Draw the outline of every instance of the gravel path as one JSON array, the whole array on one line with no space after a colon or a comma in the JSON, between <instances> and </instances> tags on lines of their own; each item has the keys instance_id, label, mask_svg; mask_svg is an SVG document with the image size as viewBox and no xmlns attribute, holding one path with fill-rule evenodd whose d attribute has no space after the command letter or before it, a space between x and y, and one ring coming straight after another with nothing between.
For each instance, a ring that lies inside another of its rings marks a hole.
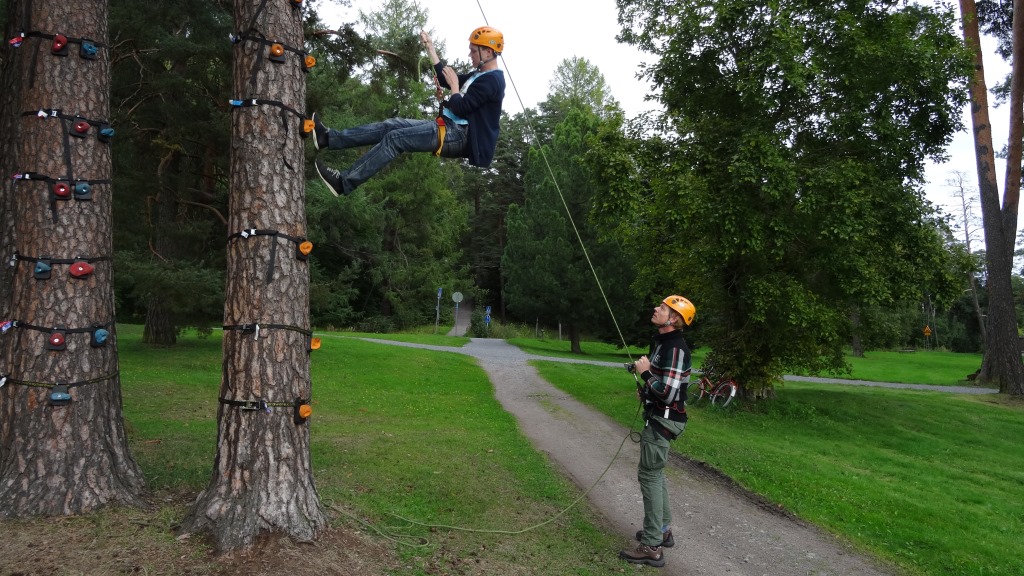
<instances>
[{"instance_id":1,"label":"gravel path","mask_svg":"<svg viewBox=\"0 0 1024 576\"><path fill-rule=\"evenodd\" d=\"M667 471L672 499L676 547L666 550L666 566L661 573L673 575L742 576L880 576L898 573L875 559L854 551L827 533L778 510L715 471L674 452L671 465ZM591 486L614 457L613 465L588 496L593 507L601 512L612 529L624 536L623 547L636 544L629 539L642 525L642 502L636 477L638 446L625 439L629 430L546 383L527 361L535 359L618 366L614 363L532 356L499 339L473 339L464 347L431 346L366 338L386 344L465 354L477 358L493 383L497 400L516 417L525 436L583 490ZM985 390L914 385L888 385L892 387L934 389L950 392L981 393ZM860 385L883 385L855 380ZM846 385L852 381L836 380Z\"/></svg>"}]
</instances>

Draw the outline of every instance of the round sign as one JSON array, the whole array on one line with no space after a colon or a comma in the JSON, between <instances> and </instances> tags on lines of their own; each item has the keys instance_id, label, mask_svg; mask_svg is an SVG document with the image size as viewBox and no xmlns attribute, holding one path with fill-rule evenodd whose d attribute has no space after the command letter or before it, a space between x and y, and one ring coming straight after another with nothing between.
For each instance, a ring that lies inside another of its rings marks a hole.
<instances>
[{"instance_id":1,"label":"round sign","mask_svg":"<svg viewBox=\"0 0 1024 576\"><path fill-rule=\"evenodd\" d=\"M463 294L457 291L452 294L452 300L456 303L460 303L463 299Z\"/></svg>"}]
</instances>

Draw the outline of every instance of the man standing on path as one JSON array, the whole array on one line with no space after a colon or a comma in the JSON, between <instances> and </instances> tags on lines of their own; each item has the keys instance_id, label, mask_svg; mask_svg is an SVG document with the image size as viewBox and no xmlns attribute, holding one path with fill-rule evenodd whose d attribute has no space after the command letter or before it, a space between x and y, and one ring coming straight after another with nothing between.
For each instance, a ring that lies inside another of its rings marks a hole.
<instances>
[{"instance_id":1,"label":"man standing on path","mask_svg":"<svg viewBox=\"0 0 1024 576\"><path fill-rule=\"evenodd\" d=\"M683 327L692 324L696 309L689 300L681 296L666 297L654 311L650 321L659 329L649 349L649 355L640 357L631 368L643 379L643 386L638 392L643 405L646 424L641 434L638 473L644 508L643 530L636 532L636 539L641 543L635 549L620 550L620 557L631 563L664 567L663 547L673 547L674 541L671 529L671 512L664 472L671 442L683 432L687 421L684 400L691 370L691 352L682 334Z\"/></svg>"}]
</instances>

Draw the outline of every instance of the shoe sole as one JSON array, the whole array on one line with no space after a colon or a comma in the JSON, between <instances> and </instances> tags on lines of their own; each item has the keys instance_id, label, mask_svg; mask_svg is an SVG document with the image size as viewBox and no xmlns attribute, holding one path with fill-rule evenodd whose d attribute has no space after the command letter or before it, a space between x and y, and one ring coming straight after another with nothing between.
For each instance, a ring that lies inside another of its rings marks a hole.
<instances>
[{"instance_id":1,"label":"shoe sole","mask_svg":"<svg viewBox=\"0 0 1024 576\"><path fill-rule=\"evenodd\" d=\"M624 558L628 563L633 564L639 565L643 564L651 566L660 568L665 566L665 560L640 559Z\"/></svg>"},{"instance_id":2,"label":"shoe sole","mask_svg":"<svg viewBox=\"0 0 1024 576\"><path fill-rule=\"evenodd\" d=\"M320 170L319 163L315 164L317 174L328 189L335 197L340 198L341 196L335 189L327 180L321 172Z\"/></svg>"},{"instance_id":3,"label":"shoe sole","mask_svg":"<svg viewBox=\"0 0 1024 576\"><path fill-rule=\"evenodd\" d=\"M316 128L315 128L317 121L316 117L316 113L314 112L311 117L311 119L314 123L313 140L314 146L317 151L321 150L318 137L316 133Z\"/></svg>"}]
</instances>

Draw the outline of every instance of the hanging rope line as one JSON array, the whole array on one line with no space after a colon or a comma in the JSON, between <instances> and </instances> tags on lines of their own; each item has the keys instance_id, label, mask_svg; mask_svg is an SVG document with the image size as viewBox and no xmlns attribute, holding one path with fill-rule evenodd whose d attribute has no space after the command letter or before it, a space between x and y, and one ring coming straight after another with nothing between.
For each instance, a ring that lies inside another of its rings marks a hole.
<instances>
[{"instance_id":1,"label":"hanging rope line","mask_svg":"<svg viewBox=\"0 0 1024 576\"><path fill-rule=\"evenodd\" d=\"M630 425L630 432L622 440L615 453L602 472L590 486L568 505L555 514L543 521L521 529L516 530L484 529L464 527L442 524L422 522L410 519L395 513L387 514L411 525L429 528L445 529L464 532L511 535L520 535L543 527L552 523L569 511L590 494L611 468L620 453L626 441L635 435ZM634 420L640 411L638 407Z\"/></svg>"},{"instance_id":2,"label":"hanging rope line","mask_svg":"<svg viewBox=\"0 0 1024 576\"><path fill-rule=\"evenodd\" d=\"M603 300L625 351L631 362L634 360L618 323L600 279L574 219L547 157L543 147L539 143L533 121L523 101L507 64L503 57L499 55L508 80L512 86L524 115L531 138L539 151L563 206L567 217L575 235ZM490 26L489 22L479 0L475 0L486 25Z\"/></svg>"},{"instance_id":3,"label":"hanging rope line","mask_svg":"<svg viewBox=\"0 0 1024 576\"><path fill-rule=\"evenodd\" d=\"M601 473L590 486L568 505L555 514L543 521L518 530L484 529L416 521L395 513L386 513L412 526L465 532L510 535L520 535L549 525L565 514L587 497L605 476L619 456L627 439L638 442L637 433L632 430L641 409L639 406L629 427L630 431L622 440L615 453ZM545 165L558 194L570 223L620 339L629 359L633 359L604 289L588 251L542 146L537 145ZM346 516L396 544L414 547L421 547L428 544L426 539L379 528L332 504L327 504L330 508ZM506 63L501 56L505 72L523 112L533 142L537 144L536 130ZM490 25L479 0L476 0L485 24Z\"/></svg>"}]
</instances>

